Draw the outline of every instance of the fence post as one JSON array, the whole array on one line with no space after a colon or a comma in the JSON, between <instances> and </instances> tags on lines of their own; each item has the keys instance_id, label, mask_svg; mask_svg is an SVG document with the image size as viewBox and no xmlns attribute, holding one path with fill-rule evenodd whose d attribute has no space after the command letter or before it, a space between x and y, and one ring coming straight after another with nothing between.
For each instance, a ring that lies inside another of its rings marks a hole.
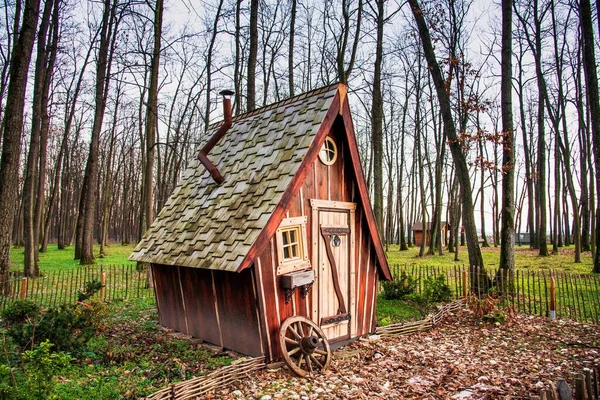
<instances>
[{"instance_id":1,"label":"fence post","mask_svg":"<svg viewBox=\"0 0 600 400\"><path fill-rule=\"evenodd\" d=\"M100 292L100 300L103 301L105 300L105 288L106 278L106 274L105 272L101 272L100 281L101 285Z\"/></svg>"},{"instance_id":2,"label":"fence post","mask_svg":"<svg viewBox=\"0 0 600 400\"><path fill-rule=\"evenodd\" d=\"M467 290L468 285L467 278L467 272L464 268L462 271L462 281L463 285L462 290L462 294L463 298L466 298L467 296L468 291Z\"/></svg>"},{"instance_id":3,"label":"fence post","mask_svg":"<svg viewBox=\"0 0 600 400\"><path fill-rule=\"evenodd\" d=\"M556 286L555 279L552 275L550 278L550 297L549 312L549 316L552 320L556 318Z\"/></svg>"},{"instance_id":4,"label":"fence post","mask_svg":"<svg viewBox=\"0 0 600 400\"><path fill-rule=\"evenodd\" d=\"M26 298L26 294L28 285L28 280L25 276L23 279L22 277L21 283L20 300L24 300Z\"/></svg>"},{"instance_id":5,"label":"fence post","mask_svg":"<svg viewBox=\"0 0 600 400\"><path fill-rule=\"evenodd\" d=\"M584 374L580 374L576 377L575 382L575 399L580 400L585 400L586 395L585 386L585 379L583 375Z\"/></svg>"}]
</instances>

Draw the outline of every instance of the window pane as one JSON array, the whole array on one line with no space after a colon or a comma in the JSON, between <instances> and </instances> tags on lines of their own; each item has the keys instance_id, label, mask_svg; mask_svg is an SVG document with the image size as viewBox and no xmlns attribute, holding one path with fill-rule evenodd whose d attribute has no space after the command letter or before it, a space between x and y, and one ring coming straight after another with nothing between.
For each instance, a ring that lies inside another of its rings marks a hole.
<instances>
[{"instance_id":1,"label":"window pane","mask_svg":"<svg viewBox=\"0 0 600 400\"><path fill-rule=\"evenodd\" d=\"M286 259L290 258L289 252L289 248L288 247L284 247L283 249L284 255L284 259Z\"/></svg>"},{"instance_id":2,"label":"window pane","mask_svg":"<svg viewBox=\"0 0 600 400\"><path fill-rule=\"evenodd\" d=\"M285 245L289 244L288 232L287 231L283 231L285 232L282 232L282 236L283 244Z\"/></svg>"},{"instance_id":3,"label":"window pane","mask_svg":"<svg viewBox=\"0 0 600 400\"><path fill-rule=\"evenodd\" d=\"M289 230L290 238L290 243L295 243L297 242L296 235L296 230L291 230L290 232Z\"/></svg>"},{"instance_id":4,"label":"window pane","mask_svg":"<svg viewBox=\"0 0 600 400\"><path fill-rule=\"evenodd\" d=\"M298 255L298 245L296 244L294 245L292 245L291 248L292 253L292 257L296 258Z\"/></svg>"}]
</instances>

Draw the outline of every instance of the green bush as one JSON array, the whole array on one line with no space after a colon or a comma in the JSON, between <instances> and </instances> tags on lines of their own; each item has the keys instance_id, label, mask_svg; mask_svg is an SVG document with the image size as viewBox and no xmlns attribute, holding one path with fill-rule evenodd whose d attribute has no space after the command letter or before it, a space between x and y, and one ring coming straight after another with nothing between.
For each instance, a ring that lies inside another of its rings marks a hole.
<instances>
[{"instance_id":1,"label":"green bush","mask_svg":"<svg viewBox=\"0 0 600 400\"><path fill-rule=\"evenodd\" d=\"M94 336L100 315L97 307L76 305L62 305L56 308L52 308L42 312L38 306L28 301L17 301L2 312L3 325L6 329L6 334L16 346L23 350L30 348L47 340L54 344L56 351L63 351L78 352L87 341Z\"/></svg>"},{"instance_id":2,"label":"green bush","mask_svg":"<svg viewBox=\"0 0 600 400\"><path fill-rule=\"evenodd\" d=\"M21 323L26 321L29 319L38 317L40 313L40 307L36 304L30 300L18 300L11 304L1 311L0 315L2 319L5 324Z\"/></svg>"},{"instance_id":3,"label":"green bush","mask_svg":"<svg viewBox=\"0 0 600 400\"><path fill-rule=\"evenodd\" d=\"M49 399L54 398L53 393L57 383L56 378L65 368L69 366L72 359L68 353L62 352L55 352L51 353L50 350L54 345L47 340L38 345L35 349L23 352L23 361L25 377L25 383L23 388L27 398L36 399Z\"/></svg>"},{"instance_id":4,"label":"green bush","mask_svg":"<svg viewBox=\"0 0 600 400\"><path fill-rule=\"evenodd\" d=\"M395 300L402 299L411 294L415 292L418 286L418 278L414 278L412 275L402 274L399 278L395 278L390 281L382 281L383 295L384 298L390 300Z\"/></svg>"},{"instance_id":5,"label":"green bush","mask_svg":"<svg viewBox=\"0 0 600 400\"><path fill-rule=\"evenodd\" d=\"M444 275L440 275L436 277L431 276L426 278L424 282L423 297L427 302L432 303L446 302L452 300L452 292L449 285L447 284L446 279Z\"/></svg>"},{"instance_id":6,"label":"green bush","mask_svg":"<svg viewBox=\"0 0 600 400\"><path fill-rule=\"evenodd\" d=\"M2 320L2 325L6 330L6 334L15 344L24 349L31 346L31 341L35 331L35 328L41 318L41 308L30 300L19 300L8 306L0 313Z\"/></svg>"},{"instance_id":7,"label":"green bush","mask_svg":"<svg viewBox=\"0 0 600 400\"><path fill-rule=\"evenodd\" d=\"M99 292L102 287L104 286L102 284L99 280L95 279L85 283L83 291L79 290L78 291L78 301L82 302L88 299L98 292Z\"/></svg>"}]
</instances>

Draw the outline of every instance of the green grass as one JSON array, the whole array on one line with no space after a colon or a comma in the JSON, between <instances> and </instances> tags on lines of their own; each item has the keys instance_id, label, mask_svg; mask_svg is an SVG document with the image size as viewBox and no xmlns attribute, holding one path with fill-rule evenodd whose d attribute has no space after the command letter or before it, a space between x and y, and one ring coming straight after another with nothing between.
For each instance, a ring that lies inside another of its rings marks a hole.
<instances>
[{"instance_id":1,"label":"green grass","mask_svg":"<svg viewBox=\"0 0 600 400\"><path fill-rule=\"evenodd\" d=\"M517 269L539 271L558 270L573 273L591 273L593 266L593 261L591 252L582 253L582 262L577 264L573 262L574 256L574 250L572 246L564 247L559 250L559 254L546 257L539 256L537 250L532 250L527 246L515 246L515 264ZM435 266L445 267L453 265L461 266L468 263L467 247L459 247L459 261L454 261L454 253L448 253L444 248L444 254L441 256L437 255L418 257L419 247L413 247L406 251L399 251L398 245L390 245L387 254L388 260L391 265L399 264ZM482 252L484 260L484 264L487 270L493 270L497 269L499 264L500 248L490 247L488 248L482 248Z\"/></svg>"},{"instance_id":2,"label":"green grass","mask_svg":"<svg viewBox=\"0 0 600 400\"><path fill-rule=\"evenodd\" d=\"M40 253L39 267L42 272L49 272L59 270L72 269L80 265L79 260L74 260L74 246L70 246L60 251L56 244L49 244L47 253ZM131 244L127 245L116 244L112 244L106 247L107 256L103 258L99 258L99 245L94 245L94 254L96 258L95 263L99 265L117 265L130 264L134 263L127 259L134 249L135 245ZM20 271L23 269L24 255L24 251L22 247L13 247L11 250L11 270Z\"/></svg>"},{"instance_id":3,"label":"green grass","mask_svg":"<svg viewBox=\"0 0 600 400\"><path fill-rule=\"evenodd\" d=\"M388 300L379 295L377 301L377 326L384 326L405 321L414 321L423 319L425 315L423 307L416 303L416 302L404 300Z\"/></svg>"}]
</instances>

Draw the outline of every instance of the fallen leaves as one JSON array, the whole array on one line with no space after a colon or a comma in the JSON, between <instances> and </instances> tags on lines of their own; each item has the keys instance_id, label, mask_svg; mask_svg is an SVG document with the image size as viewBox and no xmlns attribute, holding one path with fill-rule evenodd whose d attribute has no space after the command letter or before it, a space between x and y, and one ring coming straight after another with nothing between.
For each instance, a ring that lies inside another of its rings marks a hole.
<instances>
[{"instance_id":1,"label":"fallen leaves","mask_svg":"<svg viewBox=\"0 0 600 400\"><path fill-rule=\"evenodd\" d=\"M443 398L468 399L521 398L539 393L542 387L561 378L571 382L574 374L599 363L600 329L593 325L551 320L534 316L516 315L503 325L483 324L468 311L461 311L458 315L448 317L433 330L395 338L383 338L378 341L358 341L335 352L330 370L309 379L296 378L286 369L266 370L214 393L218 399L242 398L251 399L314 399L319 398L342 399L439 399Z\"/></svg>"}]
</instances>

